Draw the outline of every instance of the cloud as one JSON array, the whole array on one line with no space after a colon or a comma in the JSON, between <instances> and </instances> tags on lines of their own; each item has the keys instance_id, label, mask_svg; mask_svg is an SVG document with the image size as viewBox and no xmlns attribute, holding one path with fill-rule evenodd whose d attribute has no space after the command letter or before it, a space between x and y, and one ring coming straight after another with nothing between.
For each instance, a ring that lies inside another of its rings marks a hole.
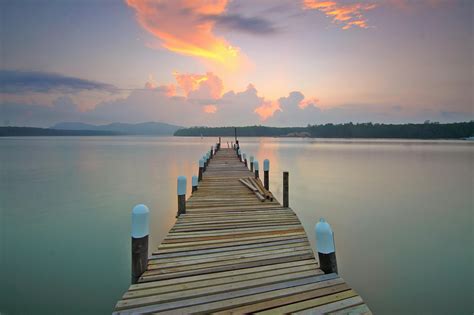
<instances>
[{"instance_id":1,"label":"cloud","mask_svg":"<svg viewBox=\"0 0 474 315\"><path fill-rule=\"evenodd\" d=\"M68 97L61 96L54 100L52 106L42 106L31 104L12 103L3 101L0 104L0 124L7 125L23 126L42 127L48 127L60 121L77 121L81 119L83 114L78 109L76 104Z\"/></svg>"},{"instance_id":2,"label":"cloud","mask_svg":"<svg viewBox=\"0 0 474 315\"><path fill-rule=\"evenodd\" d=\"M117 89L112 85L84 79L53 73L34 71L2 70L0 70L0 92L5 93L18 94L32 92L38 92L42 93L51 92L61 92L72 93L87 90L97 90L111 92L113 92Z\"/></svg>"},{"instance_id":3,"label":"cloud","mask_svg":"<svg viewBox=\"0 0 474 315\"><path fill-rule=\"evenodd\" d=\"M278 103L279 102L268 100L264 100L259 107L258 107L254 110L260 117L262 121L266 121L269 117L273 116L277 111L281 111L280 107Z\"/></svg>"},{"instance_id":4,"label":"cloud","mask_svg":"<svg viewBox=\"0 0 474 315\"><path fill-rule=\"evenodd\" d=\"M234 64L238 61L239 49L233 46L223 38L214 34L213 30L216 22L211 19L205 19L204 16L218 16L224 13L228 2L227 0L180 0L157 2L149 0L126 0L128 6L135 10L136 17L140 25L153 36L161 41L161 46L166 49L184 55L202 58L218 62L224 64Z\"/></svg>"},{"instance_id":5,"label":"cloud","mask_svg":"<svg viewBox=\"0 0 474 315\"><path fill-rule=\"evenodd\" d=\"M258 17L246 17L239 14L228 14L224 15L212 15L204 16L204 19L214 21L218 27L228 30L234 31L238 31L255 35L264 35L273 34L277 32L277 30L273 24L269 21L265 19Z\"/></svg>"},{"instance_id":6,"label":"cloud","mask_svg":"<svg viewBox=\"0 0 474 315\"><path fill-rule=\"evenodd\" d=\"M120 95L116 98L98 102L97 98L93 98L96 103L91 107L84 110L75 94L55 96L56 93L38 93L51 97L51 104L43 104L37 99L31 99L29 104L20 102L20 99L0 98L0 123L16 125L40 126L47 127L62 121L77 121L96 124L115 122L137 123L152 120L187 126L199 125L216 126L239 126L261 124L272 126L303 126L310 124L353 122L421 122L428 120L446 122L468 120L474 119L472 111L467 113L449 111L449 106L443 106L441 110L436 110L400 104L349 104L328 108L318 108L318 98L306 97L301 91L293 91L286 96L276 100L263 98L253 84L249 84L244 90L238 91L231 90L224 93L224 84L216 74L209 72L204 74L188 73L181 74L175 73L176 84L160 84L150 77L145 84L146 88L128 91L128 95Z\"/></svg>"},{"instance_id":7,"label":"cloud","mask_svg":"<svg viewBox=\"0 0 474 315\"><path fill-rule=\"evenodd\" d=\"M222 95L224 87L223 82L218 76L211 72L207 72L206 74L186 74L174 73L175 78L177 82L178 87L183 91L185 96L189 98L198 99L218 99Z\"/></svg>"},{"instance_id":8,"label":"cloud","mask_svg":"<svg viewBox=\"0 0 474 315\"><path fill-rule=\"evenodd\" d=\"M148 80L145 84L145 89L163 92L169 97L177 95L176 94L176 86L173 84L163 85L159 85L152 75L149 75L149 79Z\"/></svg>"},{"instance_id":9,"label":"cloud","mask_svg":"<svg viewBox=\"0 0 474 315\"><path fill-rule=\"evenodd\" d=\"M213 114L216 113L217 109L218 108L214 105L205 105L203 108L204 112L207 113Z\"/></svg>"},{"instance_id":10,"label":"cloud","mask_svg":"<svg viewBox=\"0 0 474 315\"><path fill-rule=\"evenodd\" d=\"M369 28L367 19L364 17L364 13L376 8L377 4L365 1L359 1L352 3L347 3L340 0L303 0L303 7L304 9L321 11L335 23L342 26L342 29L346 30L352 27Z\"/></svg>"},{"instance_id":11,"label":"cloud","mask_svg":"<svg viewBox=\"0 0 474 315\"><path fill-rule=\"evenodd\" d=\"M290 126L292 125L303 126L310 124L319 119L321 111L316 105L317 99L313 98L305 99L305 97L300 91L293 91L286 97L282 97L278 99L279 111L275 111L273 115L268 120L269 124L281 126Z\"/></svg>"}]
</instances>

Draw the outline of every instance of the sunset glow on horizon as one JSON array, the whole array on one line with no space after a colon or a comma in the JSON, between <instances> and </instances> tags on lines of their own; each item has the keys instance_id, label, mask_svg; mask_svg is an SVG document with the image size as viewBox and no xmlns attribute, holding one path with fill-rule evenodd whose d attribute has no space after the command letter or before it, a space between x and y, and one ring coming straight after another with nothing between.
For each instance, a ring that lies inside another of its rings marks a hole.
<instances>
[{"instance_id":1,"label":"sunset glow on horizon","mask_svg":"<svg viewBox=\"0 0 474 315\"><path fill-rule=\"evenodd\" d=\"M405 0L372 1L332 0L271 1L183 0L171 1L127 0L121 3L109 2L38 2L26 1L2 2L4 29L2 39L4 55L0 77L2 84L0 104L3 124L48 126L61 121L78 121L92 123L160 121L187 126L198 125L288 125L303 126L309 124L374 121L393 123L433 121L465 121L473 119L472 71L473 39L473 2L465 0L438 1L432 0L409 1ZM22 24L22 14L27 11L37 13Z\"/></svg>"}]
</instances>

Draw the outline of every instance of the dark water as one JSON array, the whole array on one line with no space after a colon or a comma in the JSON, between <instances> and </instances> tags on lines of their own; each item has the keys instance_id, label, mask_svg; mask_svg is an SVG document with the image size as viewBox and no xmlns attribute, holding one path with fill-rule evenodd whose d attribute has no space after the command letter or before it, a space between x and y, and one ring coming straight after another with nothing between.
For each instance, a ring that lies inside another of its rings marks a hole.
<instances>
[{"instance_id":1,"label":"dark water","mask_svg":"<svg viewBox=\"0 0 474 315\"><path fill-rule=\"evenodd\" d=\"M340 273L364 298L376 314L472 314L474 310L473 295L473 261L474 241L473 228L474 144L461 141L364 141L251 138L242 138L242 150L260 159L269 158L271 162L271 189L281 201L281 174L284 169L290 171L290 204L298 214L310 238L314 240L313 226L320 217L326 217L335 232L337 253ZM172 225L176 211L176 176L185 174L189 179L197 170L197 160L216 139L140 137L60 137L54 138L0 138L0 197L1 275L0 314L110 314L116 301L128 287L130 276L130 210L136 203L146 203L152 211L152 227L151 244L157 245Z\"/></svg>"}]
</instances>

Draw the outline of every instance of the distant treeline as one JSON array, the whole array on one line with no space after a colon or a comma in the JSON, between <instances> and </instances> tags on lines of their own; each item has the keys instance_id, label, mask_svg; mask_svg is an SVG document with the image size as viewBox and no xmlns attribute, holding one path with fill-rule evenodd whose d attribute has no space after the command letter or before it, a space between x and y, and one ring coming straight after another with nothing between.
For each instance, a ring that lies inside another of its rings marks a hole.
<instances>
[{"instance_id":1,"label":"distant treeline","mask_svg":"<svg viewBox=\"0 0 474 315\"><path fill-rule=\"evenodd\" d=\"M337 124L309 125L306 127L275 127L255 126L237 127L237 136L260 137L304 137L327 138L390 138L413 139L460 139L474 136L474 121L469 122L451 123L443 124L435 122L426 122L422 124L404 124L354 123ZM191 127L193 128L180 129L173 134L176 136L217 136L230 137L234 136L234 131L235 127Z\"/></svg>"},{"instance_id":2,"label":"distant treeline","mask_svg":"<svg viewBox=\"0 0 474 315\"><path fill-rule=\"evenodd\" d=\"M19 136L105 136L118 135L118 133L110 131L84 130L64 130L45 128L23 127L0 127L0 137Z\"/></svg>"}]
</instances>

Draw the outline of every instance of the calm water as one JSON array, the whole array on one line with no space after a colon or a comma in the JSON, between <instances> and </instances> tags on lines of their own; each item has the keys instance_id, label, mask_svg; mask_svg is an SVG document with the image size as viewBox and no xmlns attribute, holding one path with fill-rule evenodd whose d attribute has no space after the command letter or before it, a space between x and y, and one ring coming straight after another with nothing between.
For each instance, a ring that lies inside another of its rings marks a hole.
<instances>
[{"instance_id":1,"label":"calm water","mask_svg":"<svg viewBox=\"0 0 474 315\"><path fill-rule=\"evenodd\" d=\"M284 169L290 171L290 205L298 214L310 238L314 240L313 226L320 217L326 217L335 232L337 253L340 273L365 299L376 314L472 314L474 310L473 295L473 259L474 243L473 229L474 143L447 141L438 142L418 141L364 141L254 138L241 138L243 151L256 156L260 161L268 157L271 162L271 189L281 201L281 174ZM0 314L106 314L111 312L116 301L128 287L130 278L130 210L136 203L146 203L151 209L152 224L151 245L157 245L174 222L176 211L176 177L180 175L193 176L199 158L216 139L139 137L58 137L54 138L0 138L0 219L1 273Z\"/></svg>"}]
</instances>

